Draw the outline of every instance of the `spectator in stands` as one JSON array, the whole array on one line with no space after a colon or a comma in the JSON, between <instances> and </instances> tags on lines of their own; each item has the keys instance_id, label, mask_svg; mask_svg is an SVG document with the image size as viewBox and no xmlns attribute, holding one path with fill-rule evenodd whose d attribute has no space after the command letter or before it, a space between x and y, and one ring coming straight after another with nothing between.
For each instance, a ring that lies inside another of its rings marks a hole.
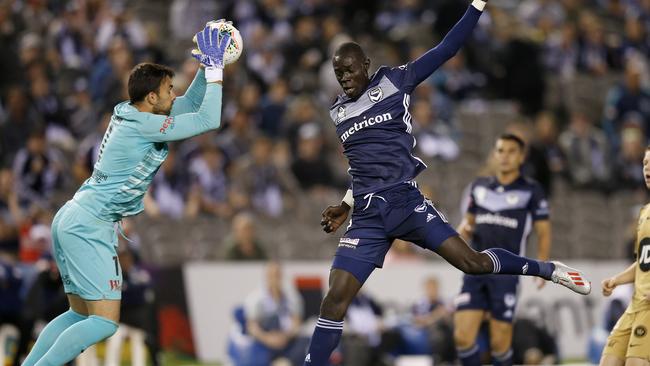
<instances>
[{"instance_id":1,"label":"spectator in stands","mask_svg":"<svg viewBox=\"0 0 650 366\"><path fill-rule=\"evenodd\" d=\"M555 117L549 111L543 111L538 114L535 120L534 134L529 144L527 159L523 167L525 175L531 177L541 184L547 196L549 196L552 190L552 183L553 179L558 177L566 172L566 160L558 141L558 128Z\"/></svg>"},{"instance_id":2,"label":"spectator in stands","mask_svg":"<svg viewBox=\"0 0 650 366\"><path fill-rule=\"evenodd\" d=\"M544 61L545 65L548 70L558 76L564 81L571 80L575 74L578 61L578 53L577 32L574 23L561 24L558 31L550 35L545 42Z\"/></svg>"},{"instance_id":3,"label":"spectator in stands","mask_svg":"<svg viewBox=\"0 0 650 366\"><path fill-rule=\"evenodd\" d=\"M513 358L514 364L536 365L543 364L556 364L559 359L558 349L554 338L547 329L543 314L539 312L539 308L534 307L529 309L527 316L521 316L515 319L513 327Z\"/></svg>"},{"instance_id":4,"label":"spectator in stands","mask_svg":"<svg viewBox=\"0 0 650 366\"><path fill-rule=\"evenodd\" d=\"M19 240L18 236L19 226L22 220L22 212L19 206L17 197L14 186L13 176L11 170L0 168L0 252L6 251L14 254L18 252L19 246Z\"/></svg>"},{"instance_id":5,"label":"spectator in stands","mask_svg":"<svg viewBox=\"0 0 650 366\"><path fill-rule=\"evenodd\" d=\"M20 336L13 364L15 366L20 365L22 359L27 353L29 344L34 340L33 336L35 328L38 322L48 322L69 308L67 299L55 260L49 252L44 252L41 258L36 264L38 271L36 277L26 290L26 294L21 311L20 324Z\"/></svg>"},{"instance_id":6,"label":"spectator in stands","mask_svg":"<svg viewBox=\"0 0 650 366\"><path fill-rule=\"evenodd\" d=\"M136 366L146 366L146 343L147 337L151 337L150 331L153 327L152 321L156 321L154 303L155 297L152 279L148 271L138 264L133 248L128 245L123 245L119 248L118 255L123 276L122 289L122 300L120 308L120 326L118 330L107 342L105 366L119 366L121 362L121 346L127 336L130 340L131 355L130 364Z\"/></svg>"},{"instance_id":7,"label":"spectator in stands","mask_svg":"<svg viewBox=\"0 0 650 366\"><path fill-rule=\"evenodd\" d=\"M190 171L197 183L191 187L190 178L178 167L177 153L175 148L170 148L167 158L163 163L161 167L161 172L155 176L147 196L145 198L145 208L148 215L155 217L164 216L176 219L180 219L184 217L195 217L201 208L201 201L203 197L210 198L210 190L202 196L202 182L201 178L209 184L213 180L217 180L224 177L212 171L206 166L197 167L197 163L200 158L194 159L190 167ZM208 170L201 172L201 167Z\"/></svg>"},{"instance_id":8,"label":"spectator in stands","mask_svg":"<svg viewBox=\"0 0 650 366\"><path fill-rule=\"evenodd\" d=\"M249 355L254 361L253 365L270 365L274 360L283 359L294 366L304 362L304 353L308 340L299 336L300 327L302 323L303 305L302 299L293 286L284 285L281 265L276 262L272 262L267 265L265 276L266 282L264 286L246 297L244 309L247 333L254 339ZM243 363L243 366L250 363Z\"/></svg>"},{"instance_id":9,"label":"spectator in stands","mask_svg":"<svg viewBox=\"0 0 650 366\"><path fill-rule=\"evenodd\" d=\"M414 134L418 140L416 146L423 155L430 158L438 158L446 161L450 161L456 159L460 153L460 149L454 138L452 129L448 124L440 120L433 109L429 100L418 99L412 106L412 113L414 124Z\"/></svg>"},{"instance_id":10,"label":"spectator in stands","mask_svg":"<svg viewBox=\"0 0 650 366\"><path fill-rule=\"evenodd\" d=\"M260 136L255 140L250 153L239 161L232 175L235 181L234 183L244 189L250 199L250 203L252 208L259 212L272 217L276 217L282 214L285 208L285 194L287 194L287 199L292 199L289 193L293 194L297 193L295 184L289 172L274 162L274 146L272 140L266 137Z\"/></svg>"},{"instance_id":11,"label":"spectator in stands","mask_svg":"<svg viewBox=\"0 0 650 366\"><path fill-rule=\"evenodd\" d=\"M112 111L108 111L103 113L99 124L97 124L95 131L86 135L79 145L76 154L75 161L73 167L73 172L77 185L82 183L91 176L94 166L99 154L99 151L104 134L109 125L112 114Z\"/></svg>"},{"instance_id":12,"label":"spectator in stands","mask_svg":"<svg viewBox=\"0 0 650 366\"><path fill-rule=\"evenodd\" d=\"M124 78L123 76L129 72L133 65L133 54L126 41L122 37L117 37L111 40L110 45L106 53L102 53L95 62L91 70L89 82L90 92L94 102L101 103L105 106L111 106L118 102L128 99L121 97L121 89L123 88Z\"/></svg>"},{"instance_id":13,"label":"spectator in stands","mask_svg":"<svg viewBox=\"0 0 650 366\"><path fill-rule=\"evenodd\" d=\"M634 54L638 52L646 56L650 55L650 39L648 36L648 29L644 28L643 19L637 15L630 15L626 17L624 30L625 34L622 47L623 52L622 53L623 57L627 56L631 56L630 53Z\"/></svg>"},{"instance_id":14,"label":"spectator in stands","mask_svg":"<svg viewBox=\"0 0 650 366\"><path fill-rule=\"evenodd\" d=\"M625 65L625 71L623 83L612 88L608 92L604 112L603 128L606 132L614 151L619 151L621 144L621 131L626 117L631 113L638 113L641 117L642 125L641 127L645 134L646 139L650 138L650 94L642 85L642 78L646 76L646 72L643 62L638 58L630 58Z\"/></svg>"},{"instance_id":15,"label":"spectator in stands","mask_svg":"<svg viewBox=\"0 0 650 366\"><path fill-rule=\"evenodd\" d=\"M346 331L342 338L341 343L344 365L375 366L386 365L385 355L395 347L399 339L398 331L386 328L383 322L383 310L379 303L364 292L359 292L350 305L346 314Z\"/></svg>"},{"instance_id":16,"label":"spectator in stands","mask_svg":"<svg viewBox=\"0 0 650 366\"><path fill-rule=\"evenodd\" d=\"M51 196L56 188L61 185L63 177L63 160L59 152L53 148L49 147L46 138L44 128L37 128L31 131L25 147L16 154L13 165L14 178L16 183L16 189L20 205L23 207L28 207L34 204L40 205L46 207Z\"/></svg>"},{"instance_id":17,"label":"spectator in stands","mask_svg":"<svg viewBox=\"0 0 650 366\"><path fill-rule=\"evenodd\" d=\"M576 112L572 114L569 129L561 134L559 138L559 144L567 160L567 170L571 181L576 187L602 189L608 189L611 178L611 166L609 149L609 145L603 132L593 126L592 122L582 113Z\"/></svg>"},{"instance_id":18,"label":"spectator in stands","mask_svg":"<svg viewBox=\"0 0 650 366\"><path fill-rule=\"evenodd\" d=\"M642 161L647 141L638 120L633 114L627 121L621 131L621 148L614 163L614 176L616 187L622 189L644 189L644 178Z\"/></svg>"},{"instance_id":19,"label":"spectator in stands","mask_svg":"<svg viewBox=\"0 0 650 366\"><path fill-rule=\"evenodd\" d=\"M147 43L147 34L140 20L130 10L126 8L124 3L118 2L106 2L102 4L103 6L102 13L99 19L99 26L95 34L95 47L100 52L104 52L110 47L110 43L116 38L122 38L130 49L139 50L143 49Z\"/></svg>"},{"instance_id":20,"label":"spectator in stands","mask_svg":"<svg viewBox=\"0 0 650 366\"><path fill-rule=\"evenodd\" d=\"M578 65L579 69L588 73L598 76L605 74L615 61L607 58L610 57L608 48L605 42L603 25L600 19L594 14L586 10L580 15L579 26L580 32L578 54Z\"/></svg>"},{"instance_id":21,"label":"spectator in stands","mask_svg":"<svg viewBox=\"0 0 650 366\"><path fill-rule=\"evenodd\" d=\"M275 139L279 138L283 128L284 115L287 108L287 102L289 90L286 80L282 79L277 79L270 85L270 89L266 96L262 98L261 105L261 116L260 129L265 135Z\"/></svg>"},{"instance_id":22,"label":"spectator in stands","mask_svg":"<svg viewBox=\"0 0 650 366\"><path fill-rule=\"evenodd\" d=\"M0 119L0 165L5 167L11 165L17 152L24 147L30 134L37 126L41 124L41 117L31 105L24 89L17 84L7 89L4 106L6 113L4 118Z\"/></svg>"},{"instance_id":23,"label":"spectator in stands","mask_svg":"<svg viewBox=\"0 0 650 366\"><path fill-rule=\"evenodd\" d=\"M19 328L21 315L23 306L20 292L24 281L22 273L16 264L13 256L5 252L0 252L0 341L2 346L0 358L6 353L4 347L6 339L1 335L5 333L2 328L7 325Z\"/></svg>"},{"instance_id":24,"label":"spectator in stands","mask_svg":"<svg viewBox=\"0 0 650 366\"><path fill-rule=\"evenodd\" d=\"M317 123L318 117L318 113L312 99L306 95L302 94L297 97L290 102L286 114L286 121L284 134L284 138L288 140L290 145L292 154L296 154L298 146L299 134L301 126L310 123Z\"/></svg>"},{"instance_id":25,"label":"spectator in stands","mask_svg":"<svg viewBox=\"0 0 650 366\"><path fill-rule=\"evenodd\" d=\"M317 195L325 190L342 186L336 182L334 174L325 157L323 146L323 138L321 128L315 123L303 124L299 131L299 137L297 154L294 158L291 164L291 170L301 188Z\"/></svg>"},{"instance_id":26,"label":"spectator in stands","mask_svg":"<svg viewBox=\"0 0 650 366\"><path fill-rule=\"evenodd\" d=\"M238 110L233 116L226 130L218 134L216 137L218 144L223 150L228 162L233 162L245 155L251 150L253 143L257 136L257 132L251 116L244 111Z\"/></svg>"},{"instance_id":27,"label":"spectator in stands","mask_svg":"<svg viewBox=\"0 0 650 366\"><path fill-rule=\"evenodd\" d=\"M244 212L233 216L231 233L224 243L226 250L226 259L239 261L248 260L264 260L268 258L264 247L256 236L255 227L255 221L253 216L249 213Z\"/></svg>"},{"instance_id":28,"label":"spectator in stands","mask_svg":"<svg viewBox=\"0 0 650 366\"><path fill-rule=\"evenodd\" d=\"M74 81L73 92L65 101L65 107L69 115L69 128L75 139L82 140L87 136L93 134L96 130L98 125L98 121L103 121L103 116L99 114L96 107L92 102L91 96L88 89L88 80L85 78L79 78Z\"/></svg>"},{"instance_id":29,"label":"spectator in stands","mask_svg":"<svg viewBox=\"0 0 650 366\"><path fill-rule=\"evenodd\" d=\"M465 56L462 51L450 59L438 70L431 76L432 82L440 92L456 101L465 99L475 94L476 90L485 84L485 78L480 74L470 71L466 65Z\"/></svg>"},{"instance_id":30,"label":"spectator in stands","mask_svg":"<svg viewBox=\"0 0 650 366\"><path fill-rule=\"evenodd\" d=\"M439 283L437 277L430 277L425 280L424 284L425 296L412 307L413 323L415 326L425 330L435 364L444 363L453 363L455 359L455 345L453 341L453 327L451 318L451 314L439 297Z\"/></svg>"},{"instance_id":31,"label":"spectator in stands","mask_svg":"<svg viewBox=\"0 0 650 366\"><path fill-rule=\"evenodd\" d=\"M232 214L232 208L230 207L228 193L230 183L229 179L226 175L226 163L222 151L217 147L211 144L203 147L200 155L194 158L190 163L189 172L192 178L192 186L188 192L190 199L195 200L194 196L198 196L198 204L200 212L219 217L230 217Z\"/></svg>"}]
</instances>

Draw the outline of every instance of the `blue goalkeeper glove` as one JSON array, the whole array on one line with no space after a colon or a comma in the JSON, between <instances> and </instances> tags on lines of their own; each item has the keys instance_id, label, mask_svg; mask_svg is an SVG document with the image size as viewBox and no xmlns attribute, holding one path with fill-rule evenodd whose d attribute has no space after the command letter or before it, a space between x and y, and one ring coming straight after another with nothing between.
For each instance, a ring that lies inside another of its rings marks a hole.
<instances>
[{"instance_id":1,"label":"blue goalkeeper glove","mask_svg":"<svg viewBox=\"0 0 650 366\"><path fill-rule=\"evenodd\" d=\"M222 81L223 77L223 70L224 64L223 60L225 51L230 41L230 34L222 34L218 28L212 29L208 23L204 29L196 34L197 44L201 54L199 55L193 53L193 57L197 58L205 67L205 75L208 82Z\"/></svg>"}]
</instances>

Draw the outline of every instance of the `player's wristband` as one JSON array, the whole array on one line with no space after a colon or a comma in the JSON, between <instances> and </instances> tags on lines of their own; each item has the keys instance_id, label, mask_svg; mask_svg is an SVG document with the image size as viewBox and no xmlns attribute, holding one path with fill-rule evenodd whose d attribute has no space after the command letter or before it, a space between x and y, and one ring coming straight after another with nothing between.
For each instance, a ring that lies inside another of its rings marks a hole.
<instances>
[{"instance_id":1,"label":"player's wristband","mask_svg":"<svg viewBox=\"0 0 650 366\"><path fill-rule=\"evenodd\" d=\"M475 0L472 2L472 6L474 6L477 10L482 11L483 11L487 3L485 1L481 0Z\"/></svg>"},{"instance_id":2,"label":"player's wristband","mask_svg":"<svg viewBox=\"0 0 650 366\"><path fill-rule=\"evenodd\" d=\"M352 189L348 189L345 195L342 200L342 202L344 202L351 208L352 208L354 204L354 200L353 196Z\"/></svg>"},{"instance_id":3,"label":"player's wristband","mask_svg":"<svg viewBox=\"0 0 650 366\"><path fill-rule=\"evenodd\" d=\"M207 82L218 82L223 81L223 69L218 67L210 66L209 67L205 67L205 77Z\"/></svg>"}]
</instances>

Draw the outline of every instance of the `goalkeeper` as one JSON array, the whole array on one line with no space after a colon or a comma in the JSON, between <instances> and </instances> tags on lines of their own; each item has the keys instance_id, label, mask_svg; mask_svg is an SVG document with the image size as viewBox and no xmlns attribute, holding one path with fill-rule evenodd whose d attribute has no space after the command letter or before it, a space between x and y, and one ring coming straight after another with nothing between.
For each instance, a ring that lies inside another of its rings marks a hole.
<instances>
[{"instance_id":1,"label":"goalkeeper","mask_svg":"<svg viewBox=\"0 0 650 366\"><path fill-rule=\"evenodd\" d=\"M111 120L100 146L99 155L91 177L85 181L73 197L57 213L52 224L53 251L71 308L53 320L44 328L23 365L62 365L72 360L88 347L114 334L118 327L122 279L122 275L116 252L117 240L116 229L121 230L119 223L123 217L135 215L143 211L143 197L156 173L168 154L168 142L187 138L218 128L221 122L222 82L225 50L230 41L230 35L220 33L219 29L211 30L209 23L202 32L197 33L197 43L200 53L197 57L203 65L184 96L176 99L172 87L173 70L165 66L149 63L138 64L131 72L128 82L129 100L115 106Z\"/></svg>"}]
</instances>

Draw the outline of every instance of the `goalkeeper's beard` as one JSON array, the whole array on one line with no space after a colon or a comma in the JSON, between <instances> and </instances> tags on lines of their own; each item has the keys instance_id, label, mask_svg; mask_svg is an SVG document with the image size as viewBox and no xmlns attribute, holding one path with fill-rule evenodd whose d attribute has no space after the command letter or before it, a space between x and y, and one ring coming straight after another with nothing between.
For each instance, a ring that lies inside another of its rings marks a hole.
<instances>
[{"instance_id":1,"label":"goalkeeper's beard","mask_svg":"<svg viewBox=\"0 0 650 366\"><path fill-rule=\"evenodd\" d=\"M152 114L163 115L169 115L171 111L173 103L172 101L167 107L156 105L153 106Z\"/></svg>"}]
</instances>

